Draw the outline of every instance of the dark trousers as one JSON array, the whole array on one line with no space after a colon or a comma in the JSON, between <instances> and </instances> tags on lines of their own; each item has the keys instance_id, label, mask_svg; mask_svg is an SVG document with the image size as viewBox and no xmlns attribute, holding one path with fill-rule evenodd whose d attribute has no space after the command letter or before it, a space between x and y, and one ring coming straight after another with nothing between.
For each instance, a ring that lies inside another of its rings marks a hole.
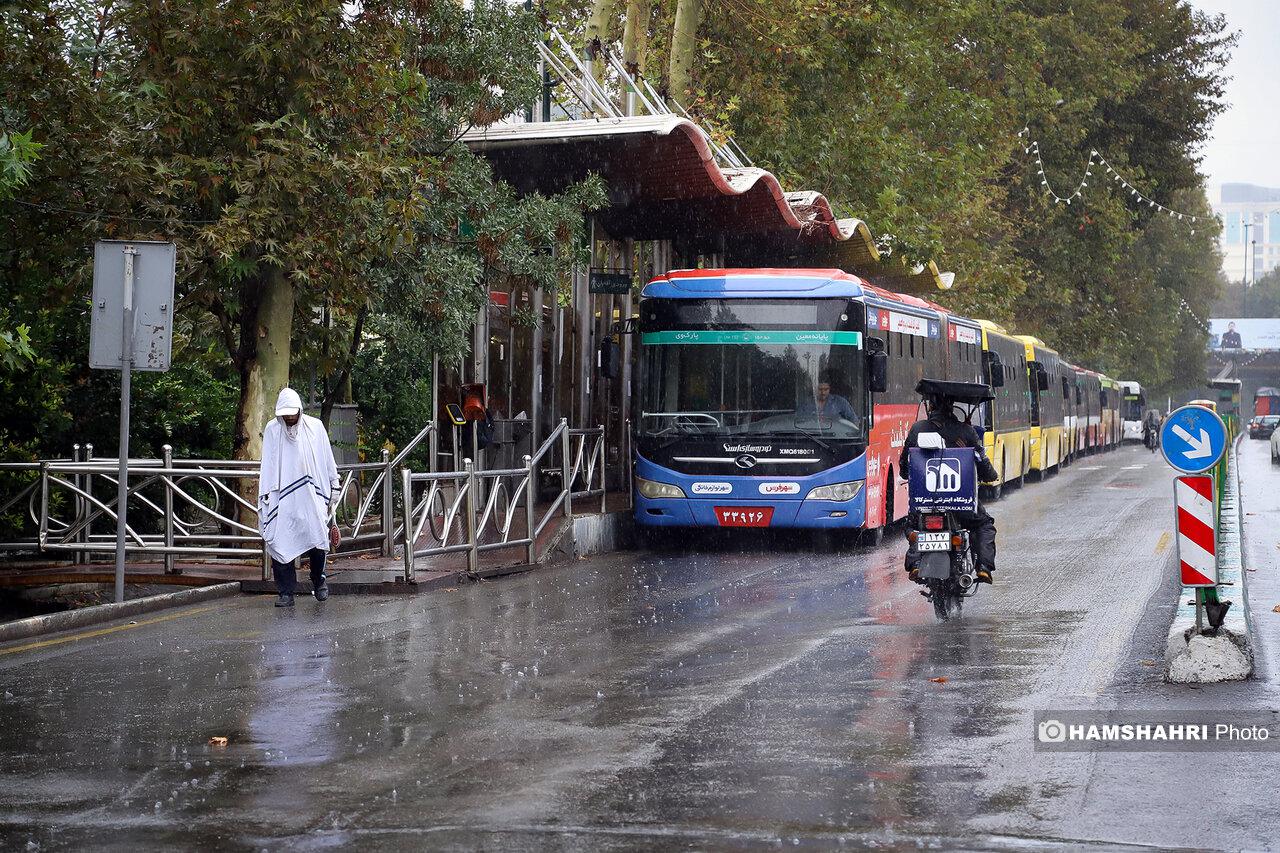
<instances>
[{"instance_id":1,"label":"dark trousers","mask_svg":"<svg viewBox=\"0 0 1280 853\"><path fill-rule=\"evenodd\" d=\"M274 579L280 594L285 595L293 595L296 587L296 570L294 561L286 563L272 559L272 564ZM324 584L326 576L324 572L327 552L319 548L314 548L301 555L309 560L311 581L314 589Z\"/></svg>"}]
</instances>

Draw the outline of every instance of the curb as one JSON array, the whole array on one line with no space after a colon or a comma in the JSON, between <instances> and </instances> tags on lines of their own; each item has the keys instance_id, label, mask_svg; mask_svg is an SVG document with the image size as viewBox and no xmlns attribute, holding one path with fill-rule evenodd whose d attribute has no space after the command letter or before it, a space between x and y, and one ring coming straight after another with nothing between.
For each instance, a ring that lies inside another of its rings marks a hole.
<instances>
[{"instance_id":1,"label":"curb","mask_svg":"<svg viewBox=\"0 0 1280 853\"><path fill-rule=\"evenodd\" d=\"M102 623L120 618L227 597L240 594L240 585L237 581L161 594L119 603L111 603L27 618L0 625L0 642L18 640Z\"/></svg>"}]
</instances>

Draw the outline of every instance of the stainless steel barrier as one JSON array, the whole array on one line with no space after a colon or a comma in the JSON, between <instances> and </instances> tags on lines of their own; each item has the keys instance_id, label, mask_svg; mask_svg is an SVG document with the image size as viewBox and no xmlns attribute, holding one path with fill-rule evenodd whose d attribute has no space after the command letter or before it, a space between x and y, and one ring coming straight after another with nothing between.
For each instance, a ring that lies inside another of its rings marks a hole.
<instances>
[{"instance_id":1,"label":"stainless steel barrier","mask_svg":"<svg viewBox=\"0 0 1280 853\"><path fill-rule=\"evenodd\" d=\"M523 467L484 471L476 470L471 459L464 460L462 471L417 473L403 468L400 474L405 520L398 530L403 538L404 580L415 581L417 559L443 554L466 553L468 573L478 571L480 553L505 548L524 547L527 564L538 562L537 540L556 514L571 520L573 499L599 497L602 513L605 505L603 460L604 428L570 429L564 419L532 454L523 457ZM537 500L539 480L554 475L560 484L553 497L540 507Z\"/></svg>"},{"instance_id":2,"label":"stainless steel barrier","mask_svg":"<svg viewBox=\"0 0 1280 853\"><path fill-rule=\"evenodd\" d=\"M477 572L481 553L504 548L524 548L527 563L538 562L538 538L557 515L571 519L575 501L599 500L599 511L606 511L605 428L571 429L564 419L519 467L479 471L469 458L458 471L415 472L401 466L423 440L436 450L435 424L429 424L393 456L385 449L377 461L339 465L339 491L330 513L344 538L339 555L375 553L390 557L402 545L405 580L414 580L416 560L439 554L466 553L468 571ZM256 521L257 461L176 459L166 444L159 459L140 458L128 460L126 552L162 557L167 572L176 573L178 558L232 558L261 562L264 578L270 575ZM0 515L19 513L27 527L12 541L0 542L0 550L63 554L80 563L115 553L118 466L113 459L93 456L93 446L75 447L73 457L32 463L0 463L0 478L17 481L0 506ZM398 468L401 494L397 513L395 489Z\"/></svg>"},{"instance_id":3,"label":"stainless steel barrier","mask_svg":"<svg viewBox=\"0 0 1280 853\"><path fill-rule=\"evenodd\" d=\"M160 459L129 459L127 467L128 526L126 532L126 552L160 554L169 573L175 572L177 557L233 557L262 561L268 571L256 522L256 505L241 494L255 496L259 462L252 460L174 460L170 446L165 445ZM19 481L27 476L0 505L0 516L18 509L25 524L17 539L0 542L0 551L62 553L81 563L98 554L114 554L118 467L114 460L93 457L92 445L76 446L73 458L30 463L0 463L0 474ZM394 469L423 441L431 437L436 427L430 423L393 457L384 449L379 461L338 465L339 491L331 509L331 519L343 536L342 555L377 552L390 557L397 543Z\"/></svg>"}]
</instances>

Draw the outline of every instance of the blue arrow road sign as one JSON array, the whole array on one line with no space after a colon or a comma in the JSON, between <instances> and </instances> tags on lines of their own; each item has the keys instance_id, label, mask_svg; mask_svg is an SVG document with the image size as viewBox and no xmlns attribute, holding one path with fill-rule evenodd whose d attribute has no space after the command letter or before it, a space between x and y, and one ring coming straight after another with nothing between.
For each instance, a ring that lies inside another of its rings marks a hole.
<instances>
[{"instance_id":1,"label":"blue arrow road sign","mask_svg":"<svg viewBox=\"0 0 1280 853\"><path fill-rule=\"evenodd\" d=\"M1162 452L1167 462L1177 470L1187 473L1196 473L1207 470L1217 463L1225 450L1227 439L1226 427L1221 419L1215 412L1201 406L1189 405L1173 411L1166 419L1161 431Z\"/></svg>"}]
</instances>

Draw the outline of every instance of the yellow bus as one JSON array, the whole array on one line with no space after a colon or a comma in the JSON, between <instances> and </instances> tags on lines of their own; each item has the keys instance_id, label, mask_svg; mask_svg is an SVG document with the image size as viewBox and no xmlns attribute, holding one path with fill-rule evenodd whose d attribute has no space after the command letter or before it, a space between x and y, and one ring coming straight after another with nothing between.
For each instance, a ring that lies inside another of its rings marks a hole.
<instances>
[{"instance_id":1,"label":"yellow bus","mask_svg":"<svg viewBox=\"0 0 1280 853\"><path fill-rule=\"evenodd\" d=\"M1028 379L1030 410L1029 445L1029 471L1036 477L1042 478L1060 465L1066 455L1069 437L1066 427L1067 411L1068 383L1064 381L1066 372L1060 355L1035 336L1021 335L1017 339L1023 343L1028 367Z\"/></svg>"},{"instance_id":2,"label":"yellow bus","mask_svg":"<svg viewBox=\"0 0 1280 853\"><path fill-rule=\"evenodd\" d=\"M995 400L987 404L984 411L984 438L985 450L999 476L995 482L987 484L995 498L1000 496L1006 484L1020 487L1029 468L1030 410L1029 378L1025 345L996 323L980 319L984 365L988 382L992 387ZM1002 382L995 381L995 373L1001 374Z\"/></svg>"}]
</instances>

